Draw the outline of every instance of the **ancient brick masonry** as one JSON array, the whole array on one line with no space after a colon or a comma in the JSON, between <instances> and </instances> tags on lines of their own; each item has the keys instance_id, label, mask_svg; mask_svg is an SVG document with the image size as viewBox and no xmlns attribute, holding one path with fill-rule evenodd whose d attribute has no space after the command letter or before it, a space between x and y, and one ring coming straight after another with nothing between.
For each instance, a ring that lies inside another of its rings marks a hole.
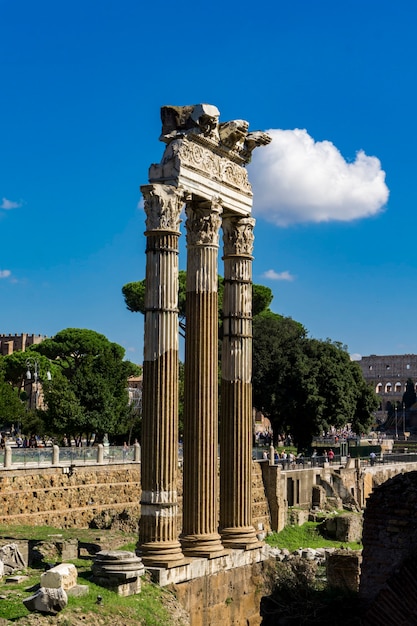
<instances>
[{"instance_id":1,"label":"ancient brick masonry","mask_svg":"<svg viewBox=\"0 0 417 626\"><path fill-rule=\"evenodd\" d=\"M27 470L0 472L0 523L48 525L64 528L76 526L85 528L97 513L111 509L117 511L129 510L133 516L139 517L138 495L140 491L140 466L132 464L128 467L80 467L70 476L62 472L62 468L50 468L39 471Z\"/></svg>"},{"instance_id":2,"label":"ancient brick masonry","mask_svg":"<svg viewBox=\"0 0 417 626\"><path fill-rule=\"evenodd\" d=\"M398 475L375 489L368 500L364 516L363 545L363 559L360 586L360 594L368 608L366 625L382 623L379 619L383 619L384 624L414 624L417 610L417 569L416 564L417 556L417 472L413 471L405 474Z\"/></svg>"}]
</instances>

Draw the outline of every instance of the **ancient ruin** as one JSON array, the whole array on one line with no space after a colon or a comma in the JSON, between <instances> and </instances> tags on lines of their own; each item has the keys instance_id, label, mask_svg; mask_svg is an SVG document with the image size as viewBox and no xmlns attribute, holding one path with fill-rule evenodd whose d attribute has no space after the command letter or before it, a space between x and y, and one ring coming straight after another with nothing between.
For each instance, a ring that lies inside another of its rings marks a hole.
<instances>
[{"instance_id":1,"label":"ancient ruin","mask_svg":"<svg viewBox=\"0 0 417 626\"><path fill-rule=\"evenodd\" d=\"M143 382L142 487L139 549L145 566L175 567L189 557L213 558L224 554L226 548L250 549L259 546L251 516L251 434L252 412L251 369L251 274L254 221L251 217L252 191L245 168L255 147L269 144L270 136L263 132L249 132L247 121L219 122L219 110L214 105L200 104L191 106L166 106L161 108L162 130L160 140L167 144L161 162L150 166L148 184L141 187L145 206L147 248ZM177 532L178 404L178 264L181 211L186 206L187 278L185 369L183 516L181 537ZM220 512L218 508L218 377L217 373L218 311L217 283L219 235L223 228L223 252L225 285L220 450Z\"/></svg>"}]
</instances>

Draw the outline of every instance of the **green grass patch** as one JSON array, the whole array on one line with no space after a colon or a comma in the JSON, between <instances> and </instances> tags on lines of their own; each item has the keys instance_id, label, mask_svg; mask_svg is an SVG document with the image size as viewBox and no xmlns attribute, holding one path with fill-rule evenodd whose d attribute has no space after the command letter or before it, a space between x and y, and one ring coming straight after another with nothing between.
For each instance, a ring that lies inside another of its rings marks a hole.
<instances>
[{"instance_id":1,"label":"green grass patch","mask_svg":"<svg viewBox=\"0 0 417 626\"><path fill-rule=\"evenodd\" d=\"M110 531L116 545L121 545L128 541L132 541L138 536L134 533L128 533L121 531L111 531L96 529L83 529L71 528L65 529L46 526L33 526L17 525L15 526L0 524L0 537L4 538L23 539L28 539L42 541L51 541L51 535L61 535L63 540L72 539L78 539L79 542L93 542L99 538L108 535Z\"/></svg>"},{"instance_id":2,"label":"green grass patch","mask_svg":"<svg viewBox=\"0 0 417 626\"><path fill-rule=\"evenodd\" d=\"M107 619L114 617L119 619L122 614L126 619L151 626L158 626L162 624L168 624L170 620L169 612L165 605L164 599L171 594L166 590L151 583L144 577L142 581L142 588L140 594L127 597L121 597L110 591L93 583L90 579L91 575L90 571L79 572L78 583L89 587L88 595L81 597L68 597L68 606L63 610L62 615L69 614L75 611L79 617L92 613ZM1 617L13 622L30 614L23 604L23 600L33 594L40 579L39 571L34 575L29 569L30 578L19 584L12 584L8 583L0 584L0 595L4 595L7 599L1 600ZM97 599L100 595L103 602L98 606Z\"/></svg>"},{"instance_id":3,"label":"green grass patch","mask_svg":"<svg viewBox=\"0 0 417 626\"><path fill-rule=\"evenodd\" d=\"M68 624L73 623L71 617L75 614L88 623L89 615L94 614L103 619L105 624L120 623L121 616L126 619L126 623L150 626L158 626L171 623L169 608L172 602L172 595L169 591L150 582L147 576L143 576L141 593L133 596L122 597L92 582L92 559L79 558L67 561L77 566L78 576L78 583L89 587L88 595L80 597L69 596L68 605L60 614L68 617ZM61 535L63 540L77 538L79 542L94 543L95 538L105 539L112 544L112 549L135 551L137 538L135 533L128 533L121 531L111 531L92 529L57 529L52 527L12 526L0 525L0 537L20 540L52 541L51 535ZM7 597L0 601L0 617L15 623L29 614L22 601L32 595L39 586L41 573L39 569L28 568L18 573L27 574L28 578L20 583L6 583L4 577L0 584L0 595ZM102 604L97 604L97 596L102 597Z\"/></svg>"},{"instance_id":4,"label":"green grass patch","mask_svg":"<svg viewBox=\"0 0 417 626\"><path fill-rule=\"evenodd\" d=\"M132 542L126 543L117 548L119 550L134 552L136 551L137 541Z\"/></svg>"},{"instance_id":5,"label":"green grass patch","mask_svg":"<svg viewBox=\"0 0 417 626\"><path fill-rule=\"evenodd\" d=\"M320 522L307 522L300 526L288 526L278 533L273 533L266 538L266 542L272 547L285 548L292 552L300 548L350 548L354 550L359 550L362 548L361 544L351 542L346 543L329 539L321 535L318 529Z\"/></svg>"}]
</instances>

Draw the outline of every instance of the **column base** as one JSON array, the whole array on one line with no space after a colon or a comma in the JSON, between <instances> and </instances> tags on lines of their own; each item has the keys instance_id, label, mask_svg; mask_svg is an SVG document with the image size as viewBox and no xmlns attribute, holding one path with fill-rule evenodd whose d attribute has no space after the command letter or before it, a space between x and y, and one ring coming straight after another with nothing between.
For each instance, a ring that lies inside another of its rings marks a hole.
<instances>
[{"instance_id":1,"label":"column base","mask_svg":"<svg viewBox=\"0 0 417 626\"><path fill-rule=\"evenodd\" d=\"M150 542L139 545L136 551L136 554L141 557L143 564L147 567L161 567L169 569L170 568L186 564L188 562L184 557L180 543L176 541L177 542Z\"/></svg>"},{"instance_id":2,"label":"column base","mask_svg":"<svg viewBox=\"0 0 417 626\"><path fill-rule=\"evenodd\" d=\"M227 548L232 549L238 549L249 550L256 549L262 546L264 544L257 538L255 529L251 526L247 527L234 527L221 529L221 536L223 545Z\"/></svg>"},{"instance_id":3,"label":"column base","mask_svg":"<svg viewBox=\"0 0 417 626\"><path fill-rule=\"evenodd\" d=\"M180 537L183 553L186 557L200 557L210 559L222 556L229 552L222 546L220 535L216 534L206 535L184 535Z\"/></svg>"}]
</instances>

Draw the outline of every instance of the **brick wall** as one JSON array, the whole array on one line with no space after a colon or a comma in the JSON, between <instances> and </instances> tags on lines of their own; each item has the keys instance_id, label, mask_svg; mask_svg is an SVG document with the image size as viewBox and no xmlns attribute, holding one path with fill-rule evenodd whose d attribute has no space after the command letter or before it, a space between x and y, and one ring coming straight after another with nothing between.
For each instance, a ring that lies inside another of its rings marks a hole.
<instances>
[{"instance_id":1,"label":"brick wall","mask_svg":"<svg viewBox=\"0 0 417 626\"><path fill-rule=\"evenodd\" d=\"M398 611L404 607L400 597L404 589L409 589L411 581L415 590L416 576L415 567L410 567L407 560L411 557L415 562L417 553L417 471L398 475L376 488L368 499L364 516L363 539L363 557L360 587L360 594L370 607L370 612L374 614L383 599L387 610L387 601L396 611L395 620L390 621L389 611L385 618L385 623L416 623L412 621L397 621ZM408 599L414 612L417 608L417 597L414 592Z\"/></svg>"}]
</instances>

